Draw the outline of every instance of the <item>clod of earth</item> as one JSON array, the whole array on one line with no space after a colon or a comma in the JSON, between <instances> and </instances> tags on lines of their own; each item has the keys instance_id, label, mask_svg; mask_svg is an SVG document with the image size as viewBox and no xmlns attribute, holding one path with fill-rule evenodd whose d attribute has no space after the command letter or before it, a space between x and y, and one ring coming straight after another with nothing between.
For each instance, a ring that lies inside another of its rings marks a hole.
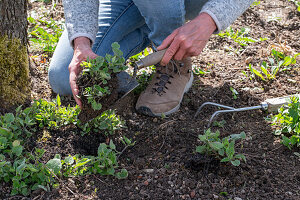
<instances>
[{"instance_id":1,"label":"clod of earth","mask_svg":"<svg viewBox=\"0 0 300 200\"><path fill-rule=\"evenodd\" d=\"M105 58L100 56L95 59L87 60L87 62L82 62L81 65L83 68L82 72L77 79L77 84L79 88L79 96L82 102L83 107L78 117L79 120L84 123L96 117L109 108L118 100L118 94L117 90L118 86L118 80L116 74L128 68L124 65L125 61L123 54L121 50L119 50L120 46L116 43L112 43L112 49L115 55L106 54Z\"/></svg>"},{"instance_id":2,"label":"clod of earth","mask_svg":"<svg viewBox=\"0 0 300 200\"><path fill-rule=\"evenodd\" d=\"M78 117L79 120L84 123L96 117L109 108L116 102L118 98L118 94L117 90L118 86L118 82L116 77L115 75L109 80L107 84L109 88L109 91L113 91L108 95L104 97L106 98L99 97L95 98L96 102L102 105L102 108L99 110L94 110L92 106L88 101L88 97L84 95L85 88L90 87L93 85L101 85L100 81L91 79L89 76L84 76L82 74L78 77L77 83L79 87L79 95L83 105L82 109Z\"/></svg>"}]
</instances>

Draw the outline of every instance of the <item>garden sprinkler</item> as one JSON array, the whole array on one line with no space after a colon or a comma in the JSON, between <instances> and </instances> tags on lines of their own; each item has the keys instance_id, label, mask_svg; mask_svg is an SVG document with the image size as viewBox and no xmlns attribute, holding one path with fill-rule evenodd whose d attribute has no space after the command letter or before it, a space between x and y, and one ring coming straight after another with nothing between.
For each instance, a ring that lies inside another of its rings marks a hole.
<instances>
[{"instance_id":1,"label":"garden sprinkler","mask_svg":"<svg viewBox=\"0 0 300 200\"><path fill-rule=\"evenodd\" d=\"M211 124L215 118L216 117L220 114L223 113L228 113L246 111L260 109L264 111L271 112L276 112L282 105L286 105L292 101L290 99L292 96L300 98L300 96L299 94L295 94L295 95L286 96L282 97L266 99L264 102L260 103L260 105L256 106L246 107L240 108L236 108L216 103L210 102L206 102L201 105L194 116L194 118L196 118L203 108L203 107L207 105L216 106L222 108L224 108L224 110L221 110L214 112L209 121L208 126L209 128L211 125Z\"/></svg>"},{"instance_id":2,"label":"garden sprinkler","mask_svg":"<svg viewBox=\"0 0 300 200\"><path fill-rule=\"evenodd\" d=\"M154 52L154 53L148 55L135 63L134 68L133 76L131 76L126 72L123 71L117 74L119 88L118 89L118 93L120 97L119 100L125 97L126 96L137 87L139 86L139 84L136 79L136 77L138 69L149 66L154 65L160 62L162 59L166 51L166 49L163 50Z\"/></svg>"}]
</instances>

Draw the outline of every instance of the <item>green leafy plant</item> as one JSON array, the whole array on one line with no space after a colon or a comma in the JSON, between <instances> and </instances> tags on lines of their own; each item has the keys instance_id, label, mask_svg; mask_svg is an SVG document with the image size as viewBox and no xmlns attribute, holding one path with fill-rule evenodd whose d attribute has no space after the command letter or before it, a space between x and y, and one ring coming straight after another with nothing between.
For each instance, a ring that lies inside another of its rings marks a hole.
<instances>
[{"instance_id":1,"label":"green leafy plant","mask_svg":"<svg viewBox=\"0 0 300 200\"><path fill-rule=\"evenodd\" d=\"M79 156L81 155L69 156L64 159L60 159L60 155L56 155L53 159L49 160L46 165L56 176L61 174L67 177L74 176L92 174L111 175L121 179L122 178L126 178L128 175L127 169L123 169L116 171L118 167L117 156L120 152L116 151L116 147L111 139L109 146L105 143L101 143L98 148L98 156Z\"/></svg>"},{"instance_id":2,"label":"green leafy plant","mask_svg":"<svg viewBox=\"0 0 300 200\"><path fill-rule=\"evenodd\" d=\"M139 83L139 86L134 89L134 93L136 94L140 94L147 86L152 79L153 72L155 71L156 67L153 65L146 67L139 70L137 70L136 78ZM148 47L144 49L144 50L137 54L129 58L129 62L128 64L133 68L135 64L135 62L149 55L152 51L152 49ZM128 73L133 74L133 70L128 70Z\"/></svg>"},{"instance_id":3,"label":"green leafy plant","mask_svg":"<svg viewBox=\"0 0 300 200\"><path fill-rule=\"evenodd\" d=\"M219 159L220 159L221 162L229 162L233 165L235 166L239 166L240 164L240 160L244 160L246 163L246 159L244 155L236 153L235 148L235 144L236 140L240 139L242 140L246 138L246 136L245 132L241 132L240 134L233 134L229 136L222 139L218 136L220 136L220 132L219 131L213 132L210 129L206 130L204 135L200 135L198 136L199 140L204 144L196 147L196 152L201 153L205 153L209 155L212 155Z\"/></svg>"},{"instance_id":4,"label":"green leafy plant","mask_svg":"<svg viewBox=\"0 0 300 200\"><path fill-rule=\"evenodd\" d=\"M260 1L254 1L251 6L252 7L254 7L260 4L262 2Z\"/></svg>"},{"instance_id":5,"label":"green leafy plant","mask_svg":"<svg viewBox=\"0 0 300 200\"><path fill-rule=\"evenodd\" d=\"M16 111L16 115L11 114L13 113L8 113L3 116L0 116L0 181L3 180L8 183L12 183L12 188L11 195L20 194L27 196L31 190L35 190L40 188L48 190L49 186L54 180L49 176L49 172L44 168L42 163L38 162L36 159L41 157L45 151L35 150L35 155L33 155L26 149L24 145L26 141L32 134L30 131L35 131L35 128L32 128L36 125L36 121L30 116L30 108L26 108L23 112L19 106Z\"/></svg>"},{"instance_id":6,"label":"green leafy plant","mask_svg":"<svg viewBox=\"0 0 300 200\"><path fill-rule=\"evenodd\" d=\"M127 69L128 68L124 65L125 61L123 56L123 52L119 48L121 47L116 42L112 44L112 49L114 53L114 56L108 54L104 57L99 56L95 59L89 59L85 62L82 62L81 65L83 69L82 72L82 80L93 80L99 84L93 84L89 86L85 87L82 95L87 98L88 102L94 110L102 110L102 105L99 101L104 97L112 93L111 92L109 86L108 81L112 79L113 74L118 73Z\"/></svg>"},{"instance_id":7,"label":"green leafy plant","mask_svg":"<svg viewBox=\"0 0 300 200\"><path fill-rule=\"evenodd\" d=\"M232 87L230 87L230 92L231 90L233 98L235 101L238 97L238 93L239 94L236 89L235 89Z\"/></svg>"},{"instance_id":8,"label":"green leafy plant","mask_svg":"<svg viewBox=\"0 0 300 200\"><path fill-rule=\"evenodd\" d=\"M47 127L51 129L52 128L57 128L70 124L75 124L77 120L77 114L78 116L80 110L78 106L72 107L68 106L68 107L61 106L61 100L59 96L57 94L57 98L51 102L46 101L42 99L37 101L35 100L33 105L29 108L28 109L28 114L32 117L30 118L34 119L39 126L40 128Z\"/></svg>"},{"instance_id":9,"label":"green leafy plant","mask_svg":"<svg viewBox=\"0 0 300 200\"><path fill-rule=\"evenodd\" d=\"M264 61L262 61L260 67L260 71L254 68L251 63L249 64L248 68L251 74L249 77L245 71L243 74L248 77L251 81L253 79L251 78L259 77L261 80L266 81L272 80L276 79L276 77L280 69L283 68L282 71L284 71L290 69L295 63L296 65L296 57L300 54L296 54L293 56L286 56L281 52L279 52L273 49L272 52L272 57L268 57L268 62Z\"/></svg>"},{"instance_id":10,"label":"green leafy plant","mask_svg":"<svg viewBox=\"0 0 300 200\"><path fill-rule=\"evenodd\" d=\"M209 70L205 70L201 69L201 67L197 65L194 65L192 66L193 74L198 75L204 75L210 73L210 71Z\"/></svg>"},{"instance_id":11,"label":"green leafy plant","mask_svg":"<svg viewBox=\"0 0 300 200\"><path fill-rule=\"evenodd\" d=\"M115 131L120 129L123 127L125 127L125 122L121 120L119 116L114 113L116 112L112 110L109 110L105 111L100 115L88 122L84 124L78 123L78 126L83 130L81 131L82 135L83 135L87 134L91 132L99 132L103 133L107 136L109 135L113 135Z\"/></svg>"},{"instance_id":12,"label":"green leafy plant","mask_svg":"<svg viewBox=\"0 0 300 200\"><path fill-rule=\"evenodd\" d=\"M300 147L300 104L299 97L293 96L295 97L291 97L290 102L288 105L284 105L278 110L278 114L273 116L272 119L273 123L272 125L276 127L275 135L279 135L282 139L282 143L290 149L294 146Z\"/></svg>"},{"instance_id":13,"label":"green leafy plant","mask_svg":"<svg viewBox=\"0 0 300 200\"><path fill-rule=\"evenodd\" d=\"M216 127L223 128L225 126L226 122L227 121L224 120L220 121L214 121L212 125Z\"/></svg>"},{"instance_id":14,"label":"green leafy plant","mask_svg":"<svg viewBox=\"0 0 300 200\"><path fill-rule=\"evenodd\" d=\"M55 20L51 19L49 21L41 19L36 19L30 16L29 18L28 16L28 22L35 27L29 29L29 40L35 44L36 44L42 48L45 52L53 53L55 49L61 35L63 31L63 25L56 22Z\"/></svg>"},{"instance_id":15,"label":"green leafy plant","mask_svg":"<svg viewBox=\"0 0 300 200\"><path fill-rule=\"evenodd\" d=\"M29 149L27 142L34 132L36 132L47 129L54 129L71 124L75 125L79 124L77 118L79 107L63 107L59 96L51 102L40 100L34 102L32 106L23 110L21 106L17 108L15 114L9 113L0 116L0 180L12 185L11 195L21 194L25 196L29 195L33 191L39 189L50 191L52 187L56 185L61 176L71 176L91 174L112 175L118 178L126 178L128 174L127 169L120 169L118 162L118 158L126 149L135 144L128 138L122 135L119 140L125 146L121 152L117 151L116 147L112 141L108 144L100 144L98 150L98 156L83 156L81 155L69 156L64 159L59 155L48 161L43 161L44 149ZM106 131L106 134L113 134L113 132L123 126L123 121L111 110L104 113L85 127L87 132L90 125L92 129Z\"/></svg>"},{"instance_id":16,"label":"green leafy plant","mask_svg":"<svg viewBox=\"0 0 300 200\"><path fill-rule=\"evenodd\" d=\"M241 28L240 30L236 30L236 31L231 28L233 27L230 27L226 29L225 32L220 32L218 35L218 36L223 37L227 37L231 39L235 42L239 44L241 47L246 46L251 43L254 43L267 40L269 38L263 38L255 39L248 36L250 32L250 28Z\"/></svg>"}]
</instances>

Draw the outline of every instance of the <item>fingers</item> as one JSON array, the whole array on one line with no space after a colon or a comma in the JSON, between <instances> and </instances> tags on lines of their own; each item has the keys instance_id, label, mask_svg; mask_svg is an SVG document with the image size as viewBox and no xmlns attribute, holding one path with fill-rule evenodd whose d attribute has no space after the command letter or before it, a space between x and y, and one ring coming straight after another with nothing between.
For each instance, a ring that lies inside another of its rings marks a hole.
<instances>
[{"instance_id":1,"label":"fingers","mask_svg":"<svg viewBox=\"0 0 300 200\"><path fill-rule=\"evenodd\" d=\"M170 45L174 39L175 36L177 35L178 31L177 29L171 33L162 43L158 48L157 46L157 50L161 50L166 49L169 45L170 47Z\"/></svg>"},{"instance_id":2,"label":"fingers","mask_svg":"<svg viewBox=\"0 0 300 200\"><path fill-rule=\"evenodd\" d=\"M94 59L98 56L89 48L85 48L81 49L82 48L77 48L74 53L73 59L72 60L69 66L69 82L72 92L74 99L81 109L82 107L82 103L80 99L78 97L79 91L78 87L76 83L77 77L81 71L82 70L80 64L80 63L88 58L90 59Z\"/></svg>"},{"instance_id":3,"label":"fingers","mask_svg":"<svg viewBox=\"0 0 300 200\"><path fill-rule=\"evenodd\" d=\"M177 60L182 60L187 54L185 49L184 48L180 48L176 53L174 56L174 59Z\"/></svg>"},{"instance_id":4,"label":"fingers","mask_svg":"<svg viewBox=\"0 0 300 200\"><path fill-rule=\"evenodd\" d=\"M178 40L173 40L173 41L170 46L167 50L162 59L160 63L163 66L167 65L171 59L175 54L179 48L180 42L179 44Z\"/></svg>"},{"instance_id":5,"label":"fingers","mask_svg":"<svg viewBox=\"0 0 300 200\"><path fill-rule=\"evenodd\" d=\"M77 96L79 92L79 91L78 87L76 83L77 75L74 69L70 68L70 85L73 95L74 98L76 102L79 106L81 109L82 107L82 103L81 101Z\"/></svg>"}]
</instances>

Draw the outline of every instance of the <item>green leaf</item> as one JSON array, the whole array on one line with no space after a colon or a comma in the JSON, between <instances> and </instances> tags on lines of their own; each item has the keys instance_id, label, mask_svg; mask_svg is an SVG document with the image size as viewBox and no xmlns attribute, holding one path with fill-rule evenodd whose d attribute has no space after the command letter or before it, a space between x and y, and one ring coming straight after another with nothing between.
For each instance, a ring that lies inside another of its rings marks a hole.
<instances>
[{"instance_id":1,"label":"green leaf","mask_svg":"<svg viewBox=\"0 0 300 200\"><path fill-rule=\"evenodd\" d=\"M85 165L92 160L88 158L84 158L80 160L79 160L77 164L76 162L75 168L77 168Z\"/></svg>"},{"instance_id":2,"label":"green leaf","mask_svg":"<svg viewBox=\"0 0 300 200\"><path fill-rule=\"evenodd\" d=\"M36 169L36 167L30 164L27 166L27 170L28 169L32 172L34 173L39 171L40 170Z\"/></svg>"},{"instance_id":3,"label":"green leaf","mask_svg":"<svg viewBox=\"0 0 300 200\"><path fill-rule=\"evenodd\" d=\"M229 145L226 150L227 155L234 155L235 151L235 145L234 147L235 143L235 140L232 140L229 144Z\"/></svg>"},{"instance_id":4,"label":"green leaf","mask_svg":"<svg viewBox=\"0 0 300 200\"><path fill-rule=\"evenodd\" d=\"M237 159L241 159L245 161L246 163L246 157L242 154L239 154L235 155L236 160Z\"/></svg>"},{"instance_id":5,"label":"green leaf","mask_svg":"<svg viewBox=\"0 0 300 200\"><path fill-rule=\"evenodd\" d=\"M92 108L95 110L101 110L102 106L102 104L98 103L95 101L93 101L92 104Z\"/></svg>"},{"instance_id":6,"label":"green leaf","mask_svg":"<svg viewBox=\"0 0 300 200\"><path fill-rule=\"evenodd\" d=\"M196 152L200 153L204 153L206 149L206 146L197 146L196 148Z\"/></svg>"},{"instance_id":7,"label":"green leaf","mask_svg":"<svg viewBox=\"0 0 300 200\"><path fill-rule=\"evenodd\" d=\"M212 142L208 144L213 148L213 149L218 150L224 147L224 145L220 142Z\"/></svg>"},{"instance_id":8,"label":"green leaf","mask_svg":"<svg viewBox=\"0 0 300 200\"><path fill-rule=\"evenodd\" d=\"M233 160L235 161L231 161L232 165L237 166L241 165L240 164L240 160Z\"/></svg>"},{"instance_id":9,"label":"green leaf","mask_svg":"<svg viewBox=\"0 0 300 200\"><path fill-rule=\"evenodd\" d=\"M120 47L120 46L117 42L113 42L111 46L113 50L114 49L119 49Z\"/></svg>"},{"instance_id":10,"label":"green leaf","mask_svg":"<svg viewBox=\"0 0 300 200\"><path fill-rule=\"evenodd\" d=\"M27 166L25 162L25 158L24 161L23 159L21 163L16 169L16 173L22 175L23 171L26 167Z\"/></svg>"},{"instance_id":11,"label":"green leaf","mask_svg":"<svg viewBox=\"0 0 300 200\"><path fill-rule=\"evenodd\" d=\"M291 150L290 139L287 137L283 135L282 138L282 143Z\"/></svg>"},{"instance_id":12,"label":"green leaf","mask_svg":"<svg viewBox=\"0 0 300 200\"><path fill-rule=\"evenodd\" d=\"M57 106L60 107L61 105L61 99L58 93L57 97L56 102L57 100Z\"/></svg>"},{"instance_id":13,"label":"green leaf","mask_svg":"<svg viewBox=\"0 0 300 200\"><path fill-rule=\"evenodd\" d=\"M231 160L227 157L225 158L224 158L219 162L227 162Z\"/></svg>"},{"instance_id":14,"label":"green leaf","mask_svg":"<svg viewBox=\"0 0 300 200\"><path fill-rule=\"evenodd\" d=\"M49 160L46 164L46 165L54 174L58 174L60 171L62 167L61 160L56 158Z\"/></svg>"},{"instance_id":15,"label":"green leaf","mask_svg":"<svg viewBox=\"0 0 300 200\"><path fill-rule=\"evenodd\" d=\"M230 138L235 140L240 139L245 139L246 137L246 135L244 131L239 134L232 134L231 133Z\"/></svg>"},{"instance_id":16,"label":"green leaf","mask_svg":"<svg viewBox=\"0 0 300 200\"><path fill-rule=\"evenodd\" d=\"M24 179L28 177L30 174L30 173L25 171L23 174L22 178Z\"/></svg>"},{"instance_id":17,"label":"green leaf","mask_svg":"<svg viewBox=\"0 0 300 200\"><path fill-rule=\"evenodd\" d=\"M0 134L7 137L9 134L10 136L10 132L11 133L9 129L0 127Z\"/></svg>"},{"instance_id":18,"label":"green leaf","mask_svg":"<svg viewBox=\"0 0 300 200\"><path fill-rule=\"evenodd\" d=\"M198 137L200 140L201 141L205 141L206 140L206 136L204 135L198 135Z\"/></svg>"},{"instance_id":19,"label":"green leaf","mask_svg":"<svg viewBox=\"0 0 300 200\"><path fill-rule=\"evenodd\" d=\"M16 156L20 156L21 155L23 150L23 146L13 146L12 150L12 154L13 152Z\"/></svg>"},{"instance_id":20,"label":"green leaf","mask_svg":"<svg viewBox=\"0 0 300 200\"><path fill-rule=\"evenodd\" d=\"M108 125L106 121L102 121L100 124L100 127L98 127L102 130L108 129L109 126Z\"/></svg>"},{"instance_id":21,"label":"green leaf","mask_svg":"<svg viewBox=\"0 0 300 200\"><path fill-rule=\"evenodd\" d=\"M220 156L224 156L224 152L225 153L223 148L222 148L218 150L218 152Z\"/></svg>"},{"instance_id":22,"label":"green leaf","mask_svg":"<svg viewBox=\"0 0 300 200\"><path fill-rule=\"evenodd\" d=\"M7 113L6 115L5 113L4 119L6 123L12 123L15 119L14 115L11 113Z\"/></svg>"},{"instance_id":23,"label":"green leaf","mask_svg":"<svg viewBox=\"0 0 300 200\"><path fill-rule=\"evenodd\" d=\"M110 140L110 145L109 143L110 149L115 150L116 148L116 147L113 142L114 141Z\"/></svg>"},{"instance_id":24,"label":"green leaf","mask_svg":"<svg viewBox=\"0 0 300 200\"><path fill-rule=\"evenodd\" d=\"M8 139L5 137L0 137L0 149L6 149L8 145Z\"/></svg>"},{"instance_id":25,"label":"green leaf","mask_svg":"<svg viewBox=\"0 0 300 200\"><path fill-rule=\"evenodd\" d=\"M269 74L267 70L264 66L261 66L261 69L263 73L267 76L269 76Z\"/></svg>"},{"instance_id":26,"label":"green leaf","mask_svg":"<svg viewBox=\"0 0 300 200\"><path fill-rule=\"evenodd\" d=\"M128 171L126 169L122 169L121 172L116 173L116 177L119 179L123 179L128 177Z\"/></svg>"},{"instance_id":27,"label":"green leaf","mask_svg":"<svg viewBox=\"0 0 300 200\"><path fill-rule=\"evenodd\" d=\"M74 162L74 158L71 156L69 156L64 159L65 163L69 164L67 165L72 165Z\"/></svg>"}]
</instances>

